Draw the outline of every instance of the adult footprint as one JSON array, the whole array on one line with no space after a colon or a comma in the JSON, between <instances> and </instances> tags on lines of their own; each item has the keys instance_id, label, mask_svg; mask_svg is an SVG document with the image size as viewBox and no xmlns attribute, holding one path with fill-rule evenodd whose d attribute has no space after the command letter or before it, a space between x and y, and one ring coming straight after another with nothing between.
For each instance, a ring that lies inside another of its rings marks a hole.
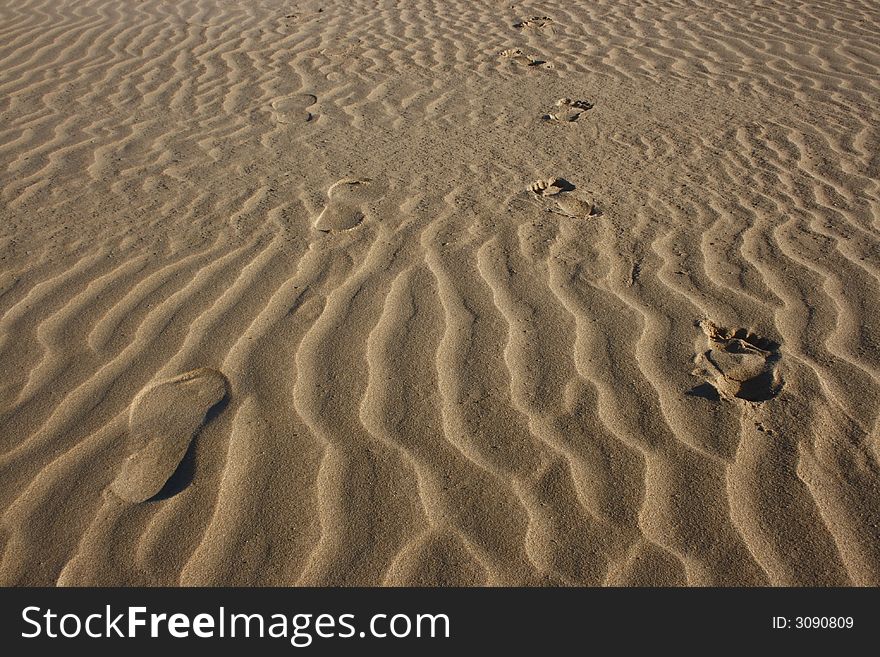
<instances>
[{"instance_id":1,"label":"adult footprint","mask_svg":"<svg viewBox=\"0 0 880 657\"><path fill-rule=\"evenodd\" d=\"M571 191L575 189L574 185L562 178L558 177L553 177L546 179L541 179L534 182L529 185L528 190L539 196L554 196L563 192Z\"/></svg>"},{"instance_id":2,"label":"adult footprint","mask_svg":"<svg viewBox=\"0 0 880 657\"><path fill-rule=\"evenodd\" d=\"M283 124L299 123L310 121L317 117L307 109L313 106L317 101L317 97L311 94L298 94L280 98L272 102L273 118L276 122Z\"/></svg>"},{"instance_id":3,"label":"adult footprint","mask_svg":"<svg viewBox=\"0 0 880 657\"><path fill-rule=\"evenodd\" d=\"M591 196L581 193L561 195L555 199L556 205L556 212L565 216L576 219L583 219L600 214L594 200Z\"/></svg>"},{"instance_id":4,"label":"adult footprint","mask_svg":"<svg viewBox=\"0 0 880 657\"><path fill-rule=\"evenodd\" d=\"M754 402L766 401L778 395L784 383L778 371L780 356L778 343L756 335L743 328L731 329L720 327L708 319L698 323L708 340L708 349L701 351L696 358L698 368L694 373L706 378L724 398L736 398Z\"/></svg>"},{"instance_id":5,"label":"adult footprint","mask_svg":"<svg viewBox=\"0 0 880 657\"><path fill-rule=\"evenodd\" d=\"M130 435L136 447L124 463L118 475L111 485L111 490L123 500L134 503L146 501L160 492L179 466L195 434L205 424L208 412L227 396L227 379L217 370L201 368L147 386L134 398L129 417Z\"/></svg>"},{"instance_id":6,"label":"adult footprint","mask_svg":"<svg viewBox=\"0 0 880 657\"><path fill-rule=\"evenodd\" d=\"M587 101L581 100L573 100L569 98L563 98L556 101L555 106L559 109L551 113L545 114L542 118L545 120L550 120L564 122L572 122L577 121L584 112L593 108L593 105Z\"/></svg>"},{"instance_id":7,"label":"adult footprint","mask_svg":"<svg viewBox=\"0 0 880 657\"><path fill-rule=\"evenodd\" d=\"M528 190L542 200L548 198L554 205L548 209L554 212L571 218L582 219L599 213L592 195L579 191L575 191L575 186L565 179L558 177L551 178L538 180L529 185Z\"/></svg>"},{"instance_id":8,"label":"adult footprint","mask_svg":"<svg viewBox=\"0 0 880 657\"><path fill-rule=\"evenodd\" d=\"M333 184L328 190L328 202L324 209L315 221L314 226L319 231L328 232L352 229L360 224L368 214L370 204L375 198L378 190L372 179L343 179Z\"/></svg>"}]
</instances>

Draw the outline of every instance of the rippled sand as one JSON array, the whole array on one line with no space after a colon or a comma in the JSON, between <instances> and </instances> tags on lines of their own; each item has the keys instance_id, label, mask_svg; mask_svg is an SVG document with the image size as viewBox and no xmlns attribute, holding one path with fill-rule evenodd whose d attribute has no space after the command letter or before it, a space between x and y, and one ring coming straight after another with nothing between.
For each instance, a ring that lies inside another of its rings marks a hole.
<instances>
[{"instance_id":1,"label":"rippled sand","mask_svg":"<svg viewBox=\"0 0 880 657\"><path fill-rule=\"evenodd\" d=\"M877 2L673 1L318 0L0 0L0 584L174 584L880 585L880 137L880 33Z\"/></svg>"}]
</instances>

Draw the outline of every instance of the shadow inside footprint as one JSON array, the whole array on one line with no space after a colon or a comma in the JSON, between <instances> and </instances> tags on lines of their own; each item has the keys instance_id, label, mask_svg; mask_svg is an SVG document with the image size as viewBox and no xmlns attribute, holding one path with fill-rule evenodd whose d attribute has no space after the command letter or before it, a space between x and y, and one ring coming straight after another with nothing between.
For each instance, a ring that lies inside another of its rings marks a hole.
<instances>
[{"instance_id":1,"label":"shadow inside footprint","mask_svg":"<svg viewBox=\"0 0 880 657\"><path fill-rule=\"evenodd\" d=\"M563 178L559 177L553 177L551 178L538 180L530 184L528 190L539 196L554 196L561 193L575 190L575 185Z\"/></svg>"},{"instance_id":2,"label":"shadow inside footprint","mask_svg":"<svg viewBox=\"0 0 880 657\"><path fill-rule=\"evenodd\" d=\"M698 397L712 401L719 401L721 398L716 388L709 383L705 383L698 385L684 393L688 396Z\"/></svg>"},{"instance_id":3,"label":"shadow inside footprint","mask_svg":"<svg viewBox=\"0 0 880 657\"><path fill-rule=\"evenodd\" d=\"M368 205L376 191L371 179L343 179L333 184L328 190L328 203L314 223L314 228L323 232L331 232L351 229L357 226L365 219L368 209Z\"/></svg>"},{"instance_id":4,"label":"shadow inside footprint","mask_svg":"<svg viewBox=\"0 0 880 657\"><path fill-rule=\"evenodd\" d=\"M194 435L186 452L179 465L160 491L146 501L161 501L173 497L188 487L194 479L196 467L196 450L199 439L198 430ZM228 395L210 409L202 425L205 426L222 413L229 403Z\"/></svg>"},{"instance_id":5,"label":"shadow inside footprint","mask_svg":"<svg viewBox=\"0 0 880 657\"><path fill-rule=\"evenodd\" d=\"M717 391L720 396L726 398L736 398L753 402L764 402L780 394L784 382L779 374L777 365L780 359L779 343L757 335L743 328L731 329L721 327L706 319L698 323L708 340L708 348L697 355L696 361L698 368L695 373L705 377Z\"/></svg>"},{"instance_id":6,"label":"shadow inside footprint","mask_svg":"<svg viewBox=\"0 0 880 657\"><path fill-rule=\"evenodd\" d=\"M200 368L170 379L163 380L148 386L137 395L133 401L129 417L130 436L134 444L134 450L124 463L110 487L121 500L134 503L144 502L166 490L169 481L180 470L177 486L186 479L186 468L179 468L190 449L193 437L216 413L211 413L227 396L228 382L222 373L208 368ZM193 475L190 467L189 482Z\"/></svg>"}]
</instances>

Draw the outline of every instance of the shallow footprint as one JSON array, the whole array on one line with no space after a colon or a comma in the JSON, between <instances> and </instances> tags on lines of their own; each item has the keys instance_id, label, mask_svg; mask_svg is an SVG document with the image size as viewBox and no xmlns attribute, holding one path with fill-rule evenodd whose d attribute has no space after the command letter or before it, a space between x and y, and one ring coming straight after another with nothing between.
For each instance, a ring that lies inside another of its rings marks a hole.
<instances>
[{"instance_id":1,"label":"shallow footprint","mask_svg":"<svg viewBox=\"0 0 880 657\"><path fill-rule=\"evenodd\" d=\"M129 418L130 435L135 444L135 450L123 464L118 476L111 484L111 489L120 499L134 503L144 502L159 493L178 468L195 434L205 424L208 412L227 396L227 379L217 370L201 368L149 385L136 396L132 405Z\"/></svg>"},{"instance_id":2,"label":"shallow footprint","mask_svg":"<svg viewBox=\"0 0 880 657\"><path fill-rule=\"evenodd\" d=\"M331 186L328 190L328 202L324 209L315 221L314 226L318 231L327 232L351 229L360 224L365 218L368 204L375 190L370 189L372 183L371 179L342 179Z\"/></svg>"},{"instance_id":3,"label":"shallow footprint","mask_svg":"<svg viewBox=\"0 0 880 657\"><path fill-rule=\"evenodd\" d=\"M743 328L731 329L721 327L709 320L703 320L698 323L708 340L708 349L698 353L695 361L699 367L694 373L706 378L723 398L736 398L754 402L766 401L778 395L784 384L777 367L780 356L778 343L756 335Z\"/></svg>"},{"instance_id":4,"label":"shallow footprint","mask_svg":"<svg viewBox=\"0 0 880 657\"><path fill-rule=\"evenodd\" d=\"M276 122L283 124L287 124L311 121L317 117L306 108L313 106L317 101L317 97L311 94L298 94L278 99L272 102L273 117Z\"/></svg>"},{"instance_id":5,"label":"shallow footprint","mask_svg":"<svg viewBox=\"0 0 880 657\"><path fill-rule=\"evenodd\" d=\"M555 106L561 109L554 112L546 114L542 117L545 120L552 120L562 122L572 122L577 121L584 112L593 108L593 104L583 100L573 100L569 98L563 98L556 101Z\"/></svg>"}]
</instances>

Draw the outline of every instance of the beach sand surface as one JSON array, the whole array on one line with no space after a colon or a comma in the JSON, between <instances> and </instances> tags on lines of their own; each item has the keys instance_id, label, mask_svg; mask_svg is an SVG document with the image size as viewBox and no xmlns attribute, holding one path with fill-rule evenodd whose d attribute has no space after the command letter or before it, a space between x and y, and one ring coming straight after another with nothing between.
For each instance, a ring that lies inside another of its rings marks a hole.
<instances>
[{"instance_id":1,"label":"beach sand surface","mask_svg":"<svg viewBox=\"0 0 880 657\"><path fill-rule=\"evenodd\" d=\"M0 0L0 585L879 585L880 575L880 13L878 1L594 0L503 2L494 0Z\"/></svg>"}]
</instances>

